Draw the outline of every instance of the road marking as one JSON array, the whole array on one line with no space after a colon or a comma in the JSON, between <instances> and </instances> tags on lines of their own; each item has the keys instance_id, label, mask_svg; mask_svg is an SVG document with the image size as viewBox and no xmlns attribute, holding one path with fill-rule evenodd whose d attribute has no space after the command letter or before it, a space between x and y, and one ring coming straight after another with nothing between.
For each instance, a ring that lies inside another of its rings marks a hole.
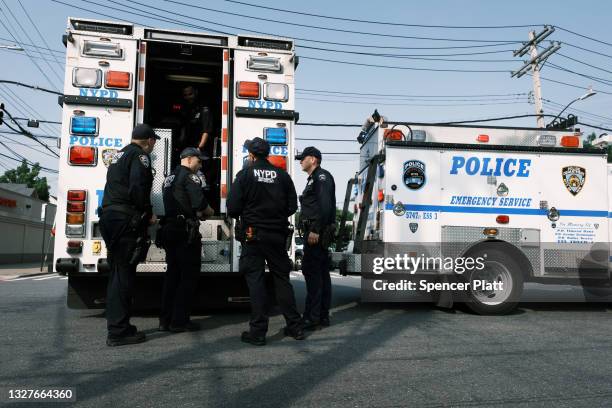
<instances>
[{"instance_id":1,"label":"road marking","mask_svg":"<svg viewBox=\"0 0 612 408\"><path fill-rule=\"evenodd\" d=\"M49 276L38 278L32 279L35 281L39 281L58 278L60 277L57 275L53 276Z\"/></svg>"}]
</instances>

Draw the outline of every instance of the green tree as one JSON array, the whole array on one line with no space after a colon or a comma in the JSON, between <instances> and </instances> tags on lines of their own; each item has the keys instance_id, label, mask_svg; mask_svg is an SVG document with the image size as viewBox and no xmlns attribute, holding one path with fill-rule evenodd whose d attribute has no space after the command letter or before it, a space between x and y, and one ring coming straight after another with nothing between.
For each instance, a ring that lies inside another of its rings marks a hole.
<instances>
[{"instance_id":1,"label":"green tree","mask_svg":"<svg viewBox=\"0 0 612 408\"><path fill-rule=\"evenodd\" d=\"M37 162L30 168L25 160L23 160L21 164L15 169L9 170L4 173L4 175L0 176L0 182L6 183L25 184L30 188L34 188L37 193L39 199L45 201L49 201L49 186L46 177L40 177L40 166Z\"/></svg>"}]
</instances>

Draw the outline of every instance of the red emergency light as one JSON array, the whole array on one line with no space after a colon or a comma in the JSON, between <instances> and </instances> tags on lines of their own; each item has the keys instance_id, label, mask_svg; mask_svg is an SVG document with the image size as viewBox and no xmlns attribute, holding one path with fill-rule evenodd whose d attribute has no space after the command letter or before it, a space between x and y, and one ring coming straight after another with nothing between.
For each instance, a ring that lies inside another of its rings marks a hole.
<instances>
[{"instance_id":1,"label":"red emergency light","mask_svg":"<svg viewBox=\"0 0 612 408\"><path fill-rule=\"evenodd\" d=\"M278 168L282 169L286 171L287 169L287 158L284 156L274 155L272 155L268 157L268 161L274 166Z\"/></svg>"}]
</instances>

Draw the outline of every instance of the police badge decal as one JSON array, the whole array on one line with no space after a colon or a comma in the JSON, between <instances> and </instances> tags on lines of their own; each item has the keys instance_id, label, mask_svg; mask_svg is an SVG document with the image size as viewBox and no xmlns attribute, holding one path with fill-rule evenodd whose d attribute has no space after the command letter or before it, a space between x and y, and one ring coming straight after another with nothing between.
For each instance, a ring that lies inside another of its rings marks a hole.
<instances>
[{"instance_id":1,"label":"police badge decal","mask_svg":"<svg viewBox=\"0 0 612 408\"><path fill-rule=\"evenodd\" d=\"M103 149L101 153L102 157L103 164L108 168L113 161L113 159L115 155L118 151L117 149Z\"/></svg>"},{"instance_id":2,"label":"police badge decal","mask_svg":"<svg viewBox=\"0 0 612 408\"><path fill-rule=\"evenodd\" d=\"M403 168L403 182L409 189L416 190L420 189L424 185L426 180L425 173L425 165L423 162L416 160L409 160L404 163Z\"/></svg>"},{"instance_id":3,"label":"police badge decal","mask_svg":"<svg viewBox=\"0 0 612 408\"><path fill-rule=\"evenodd\" d=\"M586 171L584 168L577 166L568 166L562 168L562 178L565 186L572 195L576 196L582 189L586 180Z\"/></svg>"}]
</instances>

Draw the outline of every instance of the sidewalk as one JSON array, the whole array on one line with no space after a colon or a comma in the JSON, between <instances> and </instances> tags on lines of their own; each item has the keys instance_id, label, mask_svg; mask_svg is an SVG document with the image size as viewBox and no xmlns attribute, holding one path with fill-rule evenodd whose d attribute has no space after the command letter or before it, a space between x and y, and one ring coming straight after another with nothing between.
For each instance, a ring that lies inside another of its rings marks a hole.
<instances>
[{"instance_id":1,"label":"sidewalk","mask_svg":"<svg viewBox=\"0 0 612 408\"><path fill-rule=\"evenodd\" d=\"M42 272L40 269L40 262L38 263L33 263L11 264L0 264L0 280L12 279L16 277L47 273L48 271L47 265L44 265Z\"/></svg>"}]
</instances>

